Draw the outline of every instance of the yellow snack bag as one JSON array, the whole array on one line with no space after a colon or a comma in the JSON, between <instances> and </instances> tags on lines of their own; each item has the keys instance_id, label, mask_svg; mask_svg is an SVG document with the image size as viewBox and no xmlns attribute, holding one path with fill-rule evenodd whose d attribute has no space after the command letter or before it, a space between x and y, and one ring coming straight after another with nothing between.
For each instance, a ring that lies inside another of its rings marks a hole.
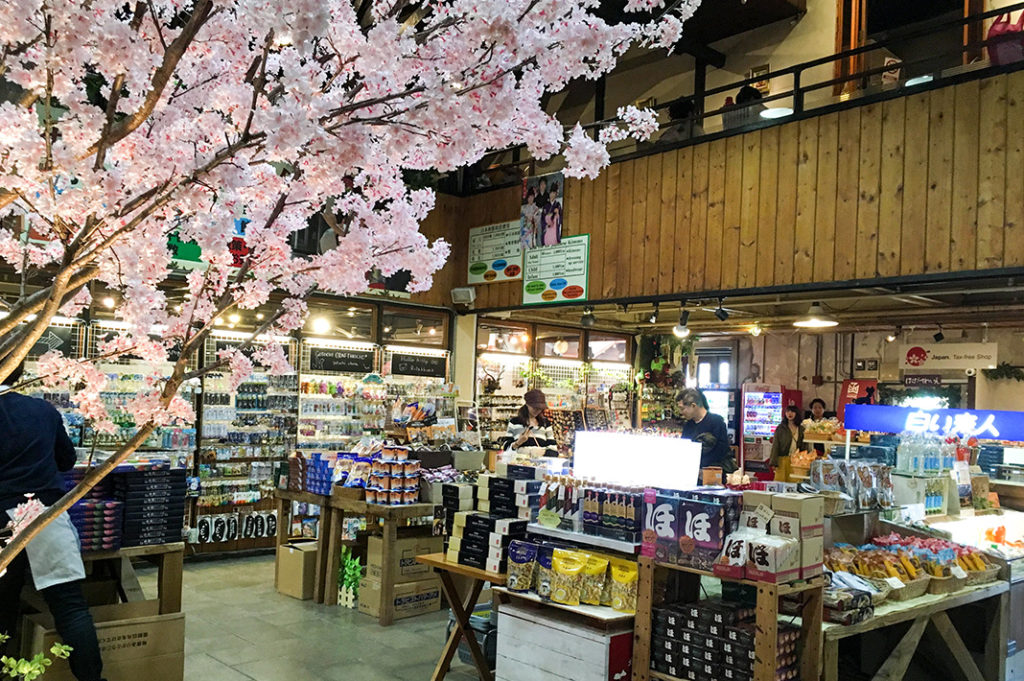
<instances>
[{"instance_id":1,"label":"yellow snack bag","mask_svg":"<svg viewBox=\"0 0 1024 681\"><path fill-rule=\"evenodd\" d=\"M638 568L636 562L621 560L614 560L611 565L612 587L612 607L617 611L628 613L635 613L637 596Z\"/></svg>"},{"instance_id":2,"label":"yellow snack bag","mask_svg":"<svg viewBox=\"0 0 1024 681\"><path fill-rule=\"evenodd\" d=\"M587 556L577 552L560 549L554 549L552 563L551 601L567 605L579 605L583 574Z\"/></svg>"},{"instance_id":3,"label":"yellow snack bag","mask_svg":"<svg viewBox=\"0 0 1024 681\"><path fill-rule=\"evenodd\" d=\"M609 562L607 559L592 555L588 555L583 571L580 602L593 605L600 605L606 582Z\"/></svg>"}]
</instances>

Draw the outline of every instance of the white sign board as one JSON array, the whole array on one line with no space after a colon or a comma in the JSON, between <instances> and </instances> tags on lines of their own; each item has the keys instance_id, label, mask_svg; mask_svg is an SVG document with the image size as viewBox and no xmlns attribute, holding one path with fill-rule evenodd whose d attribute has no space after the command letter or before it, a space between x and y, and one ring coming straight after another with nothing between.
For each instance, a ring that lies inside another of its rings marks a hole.
<instances>
[{"instance_id":1,"label":"white sign board","mask_svg":"<svg viewBox=\"0 0 1024 681\"><path fill-rule=\"evenodd\" d=\"M524 270L523 305L573 301L583 301L587 299L588 266L589 252L589 235L580 235L564 238L560 244L535 248L526 251L524 255Z\"/></svg>"},{"instance_id":2,"label":"white sign board","mask_svg":"<svg viewBox=\"0 0 1024 681\"><path fill-rule=\"evenodd\" d=\"M655 486L668 489L690 489L697 485L700 467L701 445L692 441L678 438L611 432L576 431L573 473L578 478L590 478L628 485Z\"/></svg>"},{"instance_id":3,"label":"white sign board","mask_svg":"<svg viewBox=\"0 0 1024 681\"><path fill-rule=\"evenodd\" d=\"M976 369L995 368L997 364L997 353L998 345L994 343L930 343L926 344L913 344L900 346L900 369L926 370L953 369Z\"/></svg>"},{"instance_id":4,"label":"white sign board","mask_svg":"<svg viewBox=\"0 0 1024 681\"><path fill-rule=\"evenodd\" d=\"M522 279L522 247L520 239L520 221L510 221L469 229L468 246L468 284L492 283Z\"/></svg>"}]
</instances>

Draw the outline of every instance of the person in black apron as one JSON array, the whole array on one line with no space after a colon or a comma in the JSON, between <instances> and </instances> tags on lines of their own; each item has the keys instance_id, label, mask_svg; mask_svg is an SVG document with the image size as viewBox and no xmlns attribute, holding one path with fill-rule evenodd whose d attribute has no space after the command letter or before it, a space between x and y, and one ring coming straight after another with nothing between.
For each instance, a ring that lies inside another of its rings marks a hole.
<instances>
[{"instance_id":1,"label":"person in black apron","mask_svg":"<svg viewBox=\"0 0 1024 681\"><path fill-rule=\"evenodd\" d=\"M0 634L14 635L19 615L20 596L26 577L30 572L36 590L43 596L54 619L57 631L64 643L72 648L68 664L78 681L102 681L102 662L95 627L80 585L85 576L78 535L66 512L47 525L10 564L0 579ZM64 428L62 417L53 406L43 400L18 394L9 390L20 378L22 371L21 366L0 385L0 515L13 518L13 510L31 494L45 505L56 503L64 494L63 479L59 472L70 470L76 462L75 450Z\"/></svg>"}]
</instances>

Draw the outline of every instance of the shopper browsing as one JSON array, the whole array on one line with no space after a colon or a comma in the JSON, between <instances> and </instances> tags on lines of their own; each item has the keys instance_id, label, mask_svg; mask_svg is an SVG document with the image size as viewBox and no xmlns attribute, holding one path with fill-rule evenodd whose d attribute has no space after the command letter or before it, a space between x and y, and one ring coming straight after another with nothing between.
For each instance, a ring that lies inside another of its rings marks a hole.
<instances>
[{"instance_id":1,"label":"shopper browsing","mask_svg":"<svg viewBox=\"0 0 1024 681\"><path fill-rule=\"evenodd\" d=\"M504 449L517 449L521 447L540 447L546 449L545 456L557 456L556 444L550 422L544 417L543 413L548 407L545 394L541 390L533 389L524 394L524 404L510 421L502 444Z\"/></svg>"},{"instance_id":2,"label":"shopper browsing","mask_svg":"<svg viewBox=\"0 0 1024 681\"><path fill-rule=\"evenodd\" d=\"M775 430L771 451L769 463L775 471L775 480L785 482L790 482L791 462L791 455L804 449L804 428L799 422L799 412L796 406L790 405L784 409L783 421Z\"/></svg>"},{"instance_id":3,"label":"shopper browsing","mask_svg":"<svg viewBox=\"0 0 1024 681\"><path fill-rule=\"evenodd\" d=\"M102 663L95 627L81 588L85 572L80 552L78 536L67 514L62 514L45 527L12 562L0 580L0 634L13 635L18 621L20 596L27 572L31 571L34 585L46 602L64 643L72 648L68 664L78 681L101 681ZM0 514L5 517L31 493L45 505L53 504L63 496L63 479L59 472L71 469L76 461L75 450L65 430L61 416L53 406L43 400L21 395L11 391L23 372L20 366L0 385Z\"/></svg>"},{"instance_id":4,"label":"shopper browsing","mask_svg":"<svg viewBox=\"0 0 1024 681\"><path fill-rule=\"evenodd\" d=\"M683 417L687 420L683 427L682 437L702 444L700 467L720 466L726 474L735 471L737 467L730 448L727 427L723 418L716 414L709 412L707 400L700 390L689 388L679 392L676 397Z\"/></svg>"}]
</instances>

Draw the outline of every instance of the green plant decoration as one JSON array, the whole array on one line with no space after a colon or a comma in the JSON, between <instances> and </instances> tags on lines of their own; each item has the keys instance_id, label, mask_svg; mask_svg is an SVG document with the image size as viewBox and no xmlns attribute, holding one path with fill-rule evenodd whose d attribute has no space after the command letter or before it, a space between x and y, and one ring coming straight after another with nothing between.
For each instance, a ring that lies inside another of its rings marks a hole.
<instances>
[{"instance_id":1,"label":"green plant decoration","mask_svg":"<svg viewBox=\"0 0 1024 681\"><path fill-rule=\"evenodd\" d=\"M39 653L30 660L5 656L0 656L0 677L22 681L33 681L43 675L52 662L44 653ZM72 648L62 644L54 644L50 650L50 654L56 659L68 659ZM8 641L8 636L0 634L0 644Z\"/></svg>"},{"instance_id":2,"label":"green plant decoration","mask_svg":"<svg viewBox=\"0 0 1024 681\"><path fill-rule=\"evenodd\" d=\"M982 372L986 379L991 380L1014 380L1020 382L1024 382L1024 368L1012 365L1007 362L1000 362L995 369L983 369Z\"/></svg>"}]
</instances>

